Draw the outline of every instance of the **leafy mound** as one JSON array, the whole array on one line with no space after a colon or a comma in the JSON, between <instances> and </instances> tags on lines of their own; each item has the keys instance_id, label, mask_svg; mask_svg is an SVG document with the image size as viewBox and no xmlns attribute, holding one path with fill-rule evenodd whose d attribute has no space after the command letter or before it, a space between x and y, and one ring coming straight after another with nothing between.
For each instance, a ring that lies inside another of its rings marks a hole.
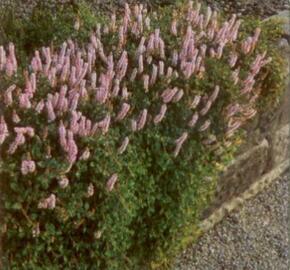
<instances>
[{"instance_id":1,"label":"leafy mound","mask_svg":"<svg viewBox=\"0 0 290 270\"><path fill-rule=\"evenodd\" d=\"M272 33L271 41L263 31L263 25L254 21L243 26L234 14L226 21L209 8L204 12L199 4L195 8L191 2L176 7L174 13L170 7L151 14L141 5L130 8L126 5L123 17L114 15L97 24L88 41L76 36L69 39L58 49L52 46L35 50L28 67L16 56L14 43L9 43L6 48L0 47L0 76L1 84L0 101L3 108L0 121L1 165L0 170L2 194L1 201L4 206L3 241L7 263L14 269L139 269L143 266L155 268L169 265L170 258L199 234L198 224L201 211L205 209L210 201L220 169L230 160L241 138L243 125L259 112L260 101L273 94L265 92L265 81L272 85L279 85L278 67L269 75L268 70L279 60L271 42L280 34L279 29ZM272 25L265 27L265 33L269 34Z\"/></svg>"}]
</instances>

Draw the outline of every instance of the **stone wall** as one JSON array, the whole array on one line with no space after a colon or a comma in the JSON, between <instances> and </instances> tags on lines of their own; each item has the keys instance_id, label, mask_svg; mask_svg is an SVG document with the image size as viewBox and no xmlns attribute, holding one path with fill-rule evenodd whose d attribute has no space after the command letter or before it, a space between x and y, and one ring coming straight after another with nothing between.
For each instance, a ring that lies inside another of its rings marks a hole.
<instances>
[{"instance_id":1,"label":"stone wall","mask_svg":"<svg viewBox=\"0 0 290 270\"><path fill-rule=\"evenodd\" d=\"M275 16L283 19L284 23L285 38L279 41L277 45L284 54L288 64L287 77L285 84L285 90L280 104L273 114L264 114L257 117L255 121L248 126L247 136L248 140L242 148L242 150L236 158L225 170L220 177L214 199L212 204L203 214L203 219L207 219L219 211L226 204L234 199L239 197L253 186L254 184L267 175L272 175L272 177L277 178L277 170L281 173L287 169L289 161L290 117L290 82L289 78L290 62L290 42L286 39L290 37L290 14L287 10ZM282 171L279 170L283 167Z\"/></svg>"}]
</instances>

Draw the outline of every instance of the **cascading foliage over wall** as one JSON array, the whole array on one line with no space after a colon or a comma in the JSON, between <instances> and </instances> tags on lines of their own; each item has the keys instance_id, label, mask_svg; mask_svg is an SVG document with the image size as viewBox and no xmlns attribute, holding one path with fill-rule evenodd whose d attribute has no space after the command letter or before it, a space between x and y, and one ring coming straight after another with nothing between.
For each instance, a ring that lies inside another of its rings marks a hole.
<instances>
[{"instance_id":1,"label":"cascading foliage over wall","mask_svg":"<svg viewBox=\"0 0 290 270\"><path fill-rule=\"evenodd\" d=\"M239 32L242 21L234 15L226 20L209 8L202 10L201 5L190 3L177 7L173 13L170 8L158 13L148 14L144 6L125 7L123 16L112 15L104 24L97 24L87 42L80 43L69 38L60 48L44 47L35 51L29 65L24 69L18 67L17 48L11 43L0 47L0 77L1 83L0 100L2 107L0 122L1 165L0 169L3 212L2 230L5 262L15 269L131 269L166 267L169 261L168 257L173 255L199 234L198 225L200 213L209 203L219 171L230 159L240 138L242 126L257 114L259 99L263 96L262 78L273 59L264 44L260 46L261 27L253 28L250 33Z\"/></svg>"}]
</instances>

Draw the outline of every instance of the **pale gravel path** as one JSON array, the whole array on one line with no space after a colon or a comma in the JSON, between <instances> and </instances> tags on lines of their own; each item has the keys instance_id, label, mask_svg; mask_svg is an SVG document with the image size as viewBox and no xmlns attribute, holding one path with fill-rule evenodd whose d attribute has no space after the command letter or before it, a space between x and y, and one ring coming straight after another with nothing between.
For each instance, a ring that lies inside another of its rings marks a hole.
<instances>
[{"instance_id":1,"label":"pale gravel path","mask_svg":"<svg viewBox=\"0 0 290 270\"><path fill-rule=\"evenodd\" d=\"M177 262L174 270L290 270L288 251L288 198L289 194L288 183L290 179L288 172L276 182L256 196L245 203L242 209L233 212L214 228L201 237L196 245L188 248L180 257Z\"/></svg>"}]
</instances>

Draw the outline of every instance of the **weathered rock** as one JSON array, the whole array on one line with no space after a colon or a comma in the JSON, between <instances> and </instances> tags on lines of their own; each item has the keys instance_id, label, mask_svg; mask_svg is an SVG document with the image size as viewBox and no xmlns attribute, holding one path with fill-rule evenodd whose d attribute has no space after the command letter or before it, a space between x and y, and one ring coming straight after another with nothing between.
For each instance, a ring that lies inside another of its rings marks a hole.
<instances>
[{"instance_id":1,"label":"weathered rock","mask_svg":"<svg viewBox=\"0 0 290 270\"><path fill-rule=\"evenodd\" d=\"M250 148L247 152L239 156L226 168L224 173L220 176L214 198L213 203L204 213L204 217L206 217L212 213L215 209L219 208L222 204L244 192L248 187L264 173L267 168L269 156L269 143L265 138L260 144Z\"/></svg>"}]
</instances>

